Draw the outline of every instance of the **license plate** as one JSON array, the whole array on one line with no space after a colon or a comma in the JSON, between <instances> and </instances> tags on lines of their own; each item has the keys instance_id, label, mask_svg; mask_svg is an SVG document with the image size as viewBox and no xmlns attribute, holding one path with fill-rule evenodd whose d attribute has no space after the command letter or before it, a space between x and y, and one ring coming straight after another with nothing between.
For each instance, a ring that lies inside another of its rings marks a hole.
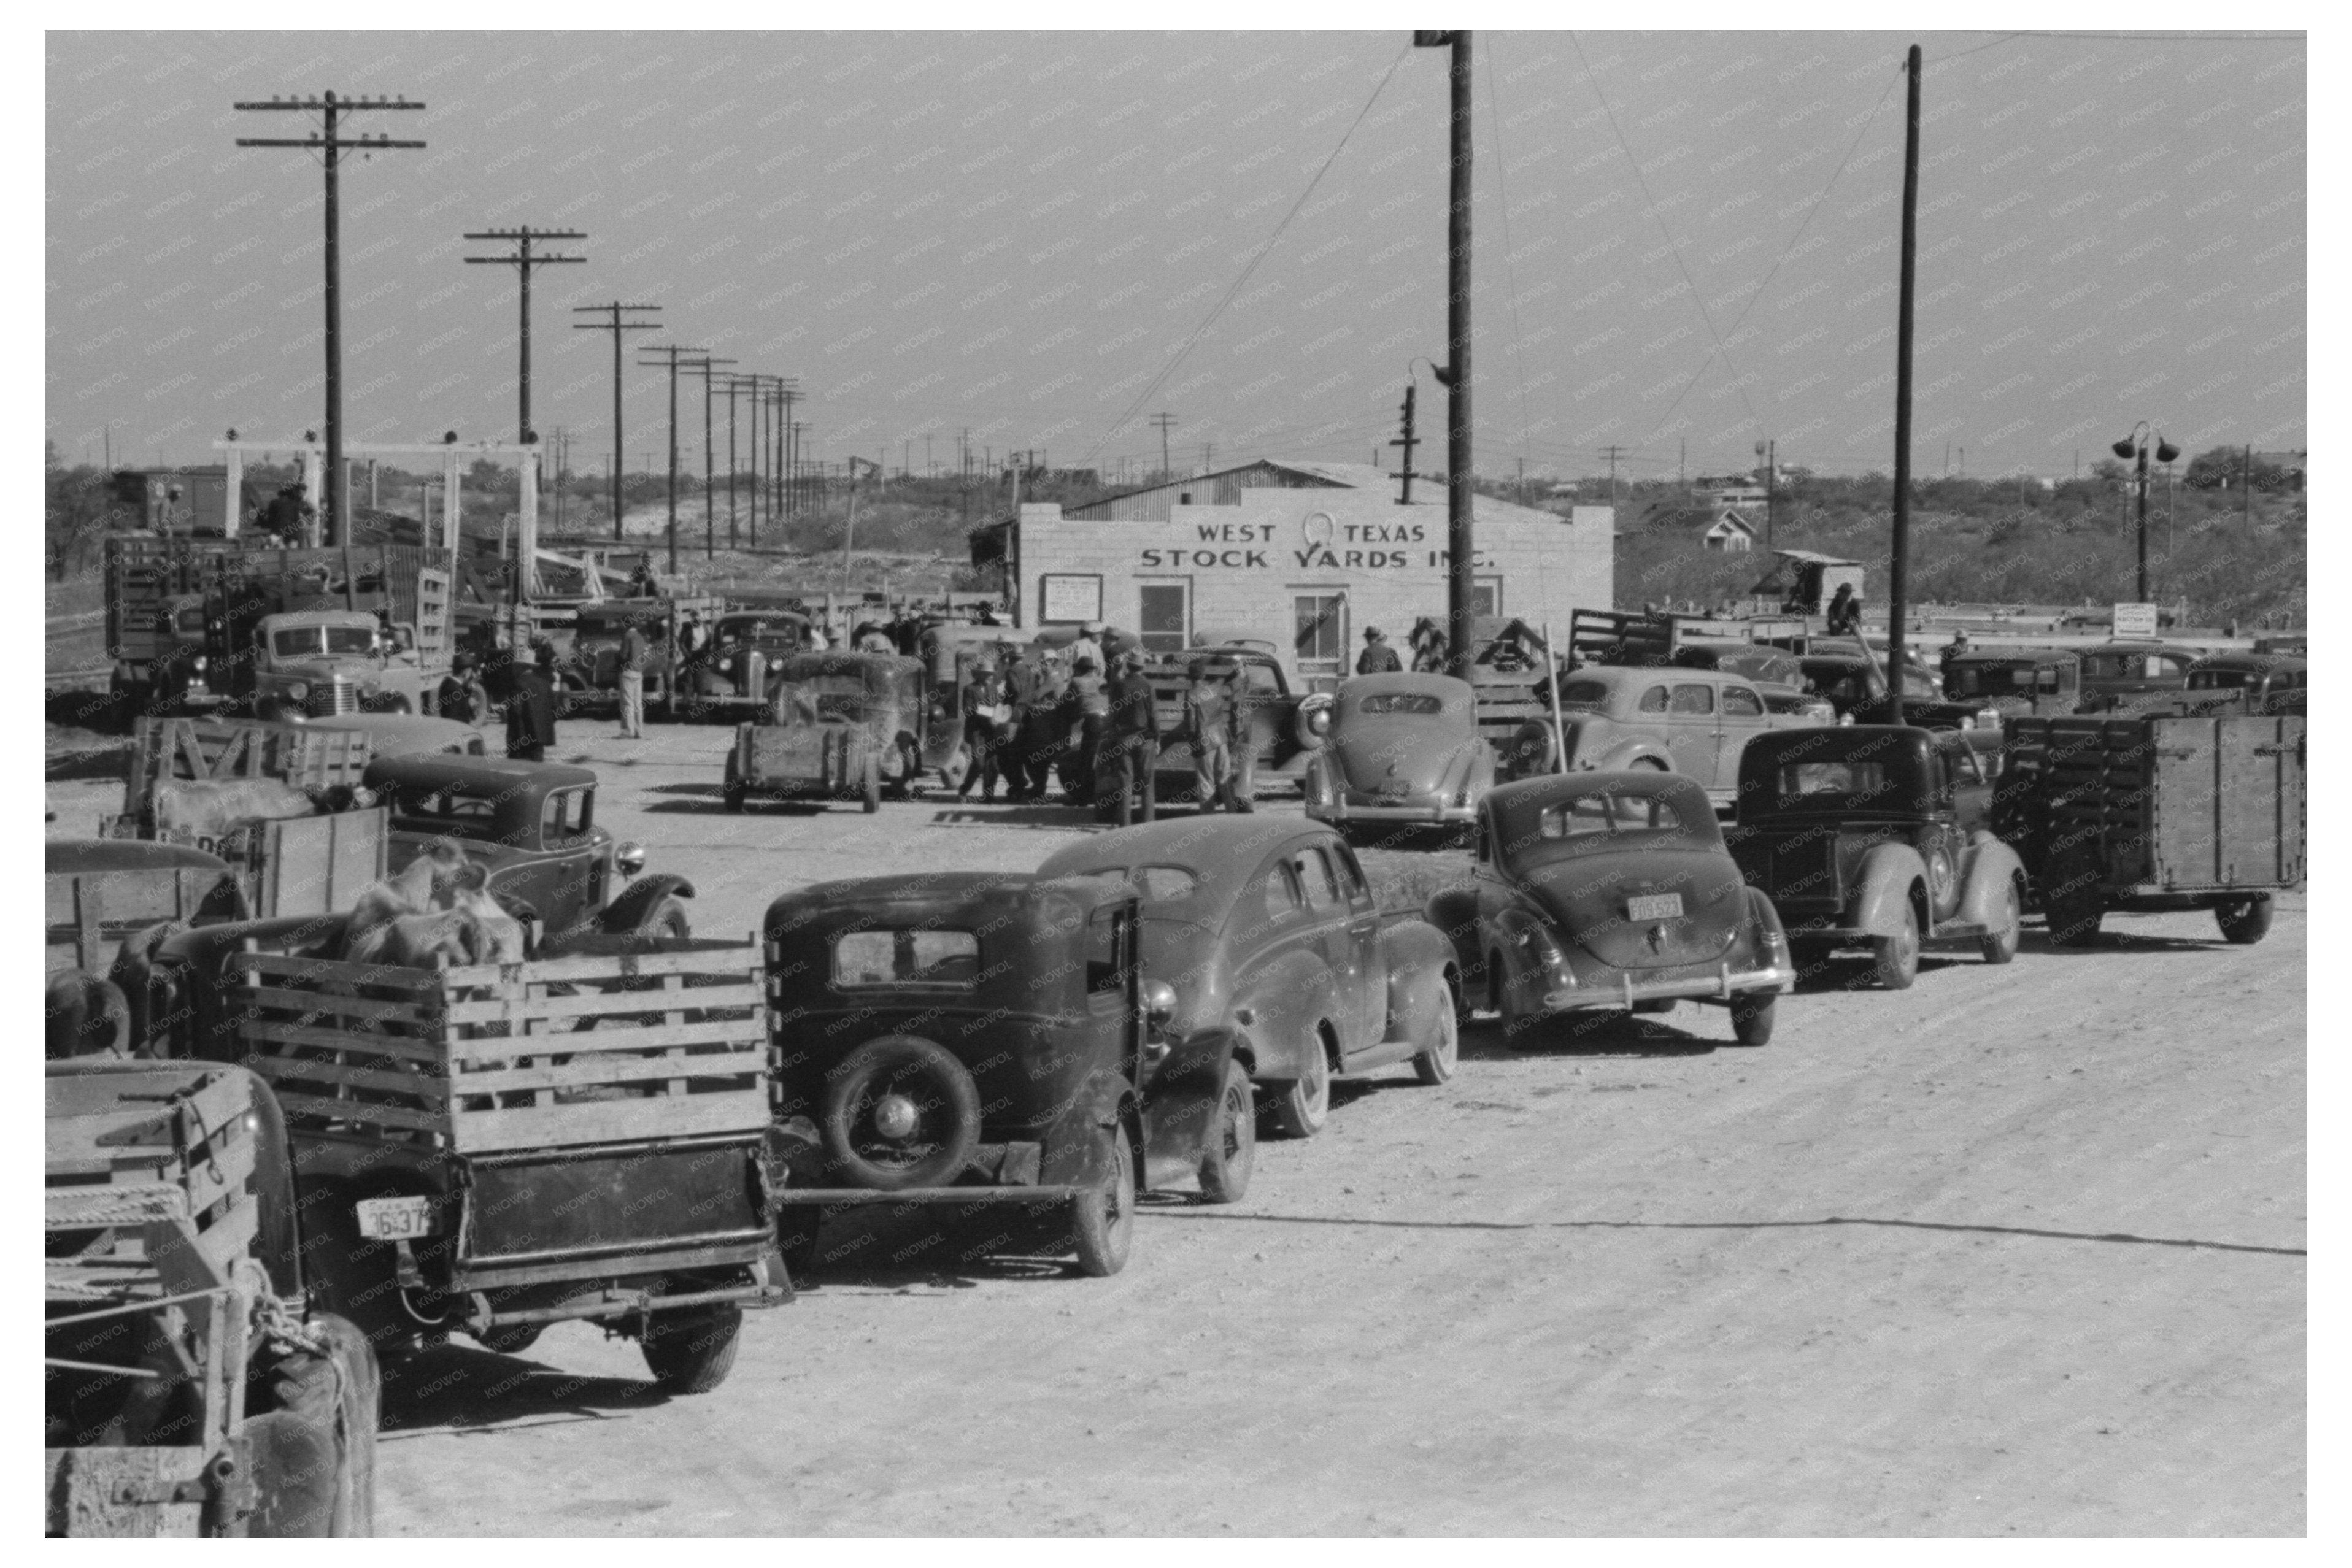
<instances>
[{"instance_id":1,"label":"license plate","mask_svg":"<svg viewBox=\"0 0 2352 1568\"><path fill-rule=\"evenodd\" d=\"M1634 921L1654 921L1680 917L1684 912L1682 900L1678 892L1668 894L1633 896L1628 900L1628 917Z\"/></svg>"},{"instance_id":2,"label":"license plate","mask_svg":"<svg viewBox=\"0 0 2352 1568\"><path fill-rule=\"evenodd\" d=\"M360 1200L355 1206L359 1233L363 1239L384 1241L407 1239L436 1234L437 1228L435 1200L423 1197L401 1197Z\"/></svg>"}]
</instances>

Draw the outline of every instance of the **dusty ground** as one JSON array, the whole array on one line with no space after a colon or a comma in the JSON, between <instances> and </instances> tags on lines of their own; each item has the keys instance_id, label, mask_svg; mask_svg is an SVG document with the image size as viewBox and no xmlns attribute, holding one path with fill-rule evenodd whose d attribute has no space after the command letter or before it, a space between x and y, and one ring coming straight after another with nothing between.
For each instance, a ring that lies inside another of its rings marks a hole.
<instances>
[{"instance_id":1,"label":"dusty ground","mask_svg":"<svg viewBox=\"0 0 2352 1568\"><path fill-rule=\"evenodd\" d=\"M1470 1030L1455 1081L1429 1090L1401 1075L1342 1090L1329 1127L1311 1142L1263 1145L1250 1200L1217 1210L1174 1199L1146 1209L1128 1270L1097 1282L1040 1259L951 1260L994 1231L827 1233L856 1262L816 1274L795 1303L751 1320L732 1380L710 1396L663 1400L632 1345L571 1324L516 1360L457 1347L421 1356L388 1385L378 1525L386 1533L1496 1533L2293 1534L2305 1530L2305 912L2295 895L2260 946L2223 946L2204 915L2118 917L2096 951L2054 952L2036 931L2012 967L1935 962L1906 994L1822 986L1783 1001L1774 1044L1740 1051L1717 1009L1508 1047L1491 1025ZM604 770L600 821L697 880L698 933L749 932L777 891L823 878L934 865L1025 869L1087 825L1075 810L918 803L730 818L715 798L725 729L656 729L637 744L581 721L560 750ZM88 831L120 786L53 781L51 833Z\"/></svg>"}]
</instances>

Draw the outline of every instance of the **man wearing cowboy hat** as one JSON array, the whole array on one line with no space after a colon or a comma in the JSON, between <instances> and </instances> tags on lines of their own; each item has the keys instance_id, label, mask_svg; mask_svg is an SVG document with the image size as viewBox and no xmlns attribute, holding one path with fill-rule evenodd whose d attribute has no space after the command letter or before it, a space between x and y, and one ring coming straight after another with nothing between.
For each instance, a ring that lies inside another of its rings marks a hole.
<instances>
[{"instance_id":1,"label":"man wearing cowboy hat","mask_svg":"<svg viewBox=\"0 0 2352 1568\"><path fill-rule=\"evenodd\" d=\"M1365 628L1363 635L1366 645L1356 663L1355 671L1358 675L1400 672L1402 667L1399 655L1386 641L1384 632L1377 626Z\"/></svg>"}]
</instances>

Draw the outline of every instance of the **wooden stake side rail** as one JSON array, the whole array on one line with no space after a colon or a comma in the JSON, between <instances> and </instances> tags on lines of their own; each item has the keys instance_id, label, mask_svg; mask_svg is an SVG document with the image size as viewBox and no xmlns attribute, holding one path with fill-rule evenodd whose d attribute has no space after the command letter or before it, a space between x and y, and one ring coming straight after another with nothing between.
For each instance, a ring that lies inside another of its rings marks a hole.
<instances>
[{"instance_id":1,"label":"wooden stake side rail","mask_svg":"<svg viewBox=\"0 0 2352 1568\"><path fill-rule=\"evenodd\" d=\"M314 1130L330 1122L389 1140L474 1154L761 1130L767 1124L770 1028L761 950L756 946L693 941L654 951L425 971L255 953L234 956L229 969L249 1016L239 1030L257 1070L271 1081L296 1127Z\"/></svg>"},{"instance_id":2,"label":"wooden stake side rail","mask_svg":"<svg viewBox=\"0 0 2352 1568\"><path fill-rule=\"evenodd\" d=\"M193 1092L167 1102L119 1099L120 1083L103 1075L47 1080L49 1107L45 1128L45 1176L51 1191L74 1191L80 1205L94 1210L105 1207L109 1187L122 1187L128 1203L160 1186L183 1193L198 1249L226 1277L236 1260L248 1254L257 1229L257 1207L250 1188L256 1164L256 1140L246 1121L253 1107L243 1075L226 1071L205 1077ZM139 1224L126 1221L102 1253L84 1256L83 1262L142 1258Z\"/></svg>"},{"instance_id":3,"label":"wooden stake side rail","mask_svg":"<svg viewBox=\"0 0 2352 1568\"><path fill-rule=\"evenodd\" d=\"M269 777L310 789L359 782L373 757L372 743L362 731L313 730L302 726L210 718L150 716L138 719L125 784L122 814L142 832L150 827L146 817L154 787L163 779L205 780Z\"/></svg>"}]
</instances>

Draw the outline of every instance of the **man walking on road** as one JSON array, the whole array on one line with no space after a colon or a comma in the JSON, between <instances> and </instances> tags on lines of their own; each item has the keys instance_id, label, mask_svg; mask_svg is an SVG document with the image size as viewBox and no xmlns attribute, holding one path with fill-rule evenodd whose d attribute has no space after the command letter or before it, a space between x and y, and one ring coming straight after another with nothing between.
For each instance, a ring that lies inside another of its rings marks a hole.
<instances>
[{"instance_id":1,"label":"man walking on road","mask_svg":"<svg viewBox=\"0 0 2352 1568\"><path fill-rule=\"evenodd\" d=\"M644 719L644 670L650 652L648 643L638 623L630 622L620 643L618 673L621 735L640 739Z\"/></svg>"},{"instance_id":2,"label":"man walking on road","mask_svg":"<svg viewBox=\"0 0 2352 1568\"><path fill-rule=\"evenodd\" d=\"M1356 664L1355 672L1358 675L1398 672L1402 668L1401 658L1387 642L1383 632L1376 626L1367 628L1363 633L1366 645Z\"/></svg>"},{"instance_id":3,"label":"man walking on road","mask_svg":"<svg viewBox=\"0 0 2352 1568\"><path fill-rule=\"evenodd\" d=\"M541 643L535 664L516 665L513 694L508 700L508 756L517 760L544 761L546 747L556 739L555 726L554 651L551 644Z\"/></svg>"}]
</instances>

